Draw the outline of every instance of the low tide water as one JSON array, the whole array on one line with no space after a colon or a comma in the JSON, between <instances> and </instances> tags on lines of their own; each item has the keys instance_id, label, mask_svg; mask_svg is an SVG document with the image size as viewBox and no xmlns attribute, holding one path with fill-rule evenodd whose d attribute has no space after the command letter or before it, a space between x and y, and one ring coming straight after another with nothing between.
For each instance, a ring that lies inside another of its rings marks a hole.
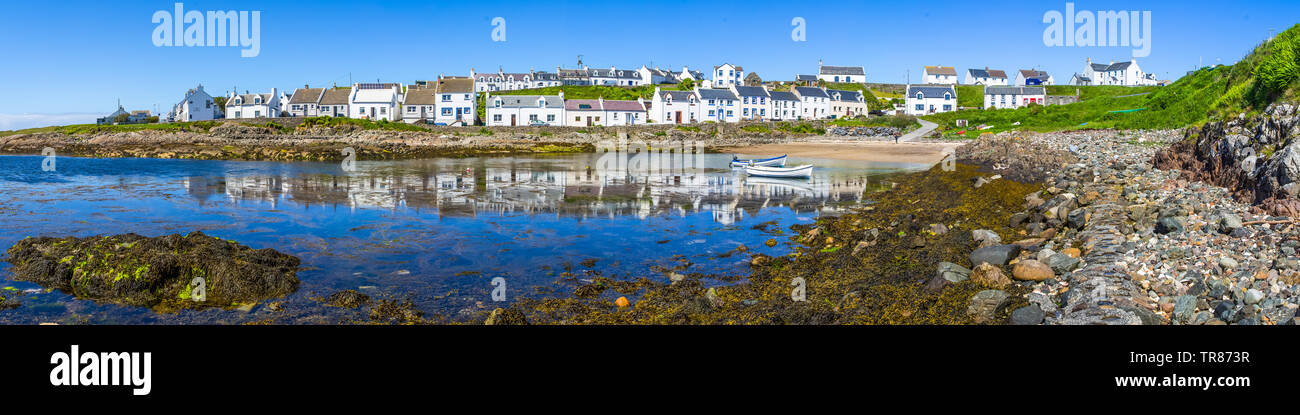
<instances>
[{"instance_id":1,"label":"low tide water","mask_svg":"<svg viewBox=\"0 0 1300 415\"><path fill-rule=\"evenodd\" d=\"M555 295L553 288L559 276L668 279L664 270L715 275L710 284L743 283L749 255L727 255L741 245L761 253L780 256L789 252L788 227L863 204L863 192L893 173L927 167L902 163L870 163L791 158L789 165L816 164L812 180L756 179L728 168L729 154L663 155L605 153L551 156L499 157L356 162L354 166L336 163L58 158L52 163L42 156L0 156L0 249L28 236L85 236L130 233L153 236L197 231L257 248L270 248L302 258L300 290L278 301L281 311L273 313L263 303L250 310L205 309L163 315L144 308L85 301L29 283L13 281L8 262L0 264L0 289L20 295L21 307L0 311L0 323L187 324L233 324L260 321L294 324L333 324L360 319L354 311L324 306L318 299L342 289L355 289L373 297L407 299L425 312L452 316L495 306L490 294L498 277L506 281L506 303L517 297ZM781 243L771 248L763 243L775 237Z\"/></svg>"}]
</instances>

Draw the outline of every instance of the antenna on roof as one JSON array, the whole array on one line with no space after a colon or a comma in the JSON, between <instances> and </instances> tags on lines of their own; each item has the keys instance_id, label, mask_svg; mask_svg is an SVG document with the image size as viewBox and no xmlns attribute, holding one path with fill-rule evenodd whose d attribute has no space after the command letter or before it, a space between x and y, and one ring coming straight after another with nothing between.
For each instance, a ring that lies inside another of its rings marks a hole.
<instances>
[{"instance_id":1,"label":"antenna on roof","mask_svg":"<svg viewBox=\"0 0 1300 415\"><path fill-rule=\"evenodd\" d=\"M582 69L584 65L583 60L583 55L579 54L577 58L577 67L578 69Z\"/></svg>"}]
</instances>

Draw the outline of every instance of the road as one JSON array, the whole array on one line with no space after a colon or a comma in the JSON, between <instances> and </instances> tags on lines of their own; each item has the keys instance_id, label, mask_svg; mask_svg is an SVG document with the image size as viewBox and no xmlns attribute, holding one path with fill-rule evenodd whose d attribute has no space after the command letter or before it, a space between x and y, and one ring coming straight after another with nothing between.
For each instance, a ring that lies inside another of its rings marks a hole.
<instances>
[{"instance_id":1,"label":"road","mask_svg":"<svg viewBox=\"0 0 1300 415\"><path fill-rule=\"evenodd\" d=\"M916 120L921 124L921 128L900 137L898 142L908 142L917 138L924 137L937 128L937 124L921 119Z\"/></svg>"}]
</instances>

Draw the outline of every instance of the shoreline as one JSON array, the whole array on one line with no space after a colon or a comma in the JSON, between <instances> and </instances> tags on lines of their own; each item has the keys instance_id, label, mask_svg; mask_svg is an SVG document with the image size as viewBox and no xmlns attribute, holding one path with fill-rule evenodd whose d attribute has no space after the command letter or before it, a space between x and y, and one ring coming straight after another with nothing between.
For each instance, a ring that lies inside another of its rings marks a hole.
<instances>
[{"instance_id":1,"label":"shoreline","mask_svg":"<svg viewBox=\"0 0 1300 415\"><path fill-rule=\"evenodd\" d=\"M954 151L966 142L941 143L937 142L918 142L896 143L881 141L864 141L834 140L824 136L823 140L800 142L791 142L719 148L721 152L728 153L774 155L783 154L793 157L816 158L847 161L908 163L932 165L941 161L946 151Z\"/></svg>"}]
</instances>

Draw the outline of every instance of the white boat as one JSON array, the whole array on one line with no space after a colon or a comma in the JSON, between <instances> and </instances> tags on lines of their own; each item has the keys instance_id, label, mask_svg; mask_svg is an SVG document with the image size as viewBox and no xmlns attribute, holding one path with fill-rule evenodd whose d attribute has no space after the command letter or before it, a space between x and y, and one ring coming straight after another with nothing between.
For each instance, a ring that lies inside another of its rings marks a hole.
<instances>
[{"instance_id":1,"label":"white boat","mask_svg":"<svg viewBox=\"0 0 1300 415\"><path fill-rule=\"evenodd\" d=\"M745 172L750 176L778 178L811 178L813 169L813 165L803 165L801 166L787 168L783 167L748 166L744 167Z\"/></svg>"},{"instance_id":2,"label":"white boat","mask_svg":"<svg viewBox=\"0 0 1300 415\"><path fill-rule=\"evenodd\" d=\"M734 157L730 164L731 167L766 166L784 167L787 158L787 155L765 159L739 159Z\"/></svg>"}]
</instances>

